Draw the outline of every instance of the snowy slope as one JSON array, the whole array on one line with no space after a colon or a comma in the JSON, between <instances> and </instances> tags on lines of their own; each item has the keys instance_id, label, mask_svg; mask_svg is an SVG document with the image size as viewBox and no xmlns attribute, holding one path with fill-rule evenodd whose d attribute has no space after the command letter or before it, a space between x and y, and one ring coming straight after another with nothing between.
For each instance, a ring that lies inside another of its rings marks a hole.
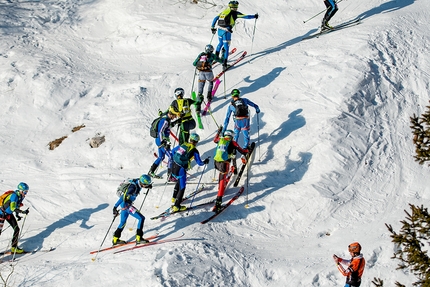
<instances>
[{"instance_id":1,"label":"snowy slope","mask_svg":"<svg viewBox=\"0 0 430 287\"><path fill-rule=\"evenodd\" d=\"M248 14L260 13L259 20L238 20L231 45L252 55L226 74L213 106L213 114L217 124L222 124L228 102L221 96L234 88L259 105L262 112L258 118L253 114L250 137L259 143L246 191L234 204L209 224L201 225L200 221L211 215L209 207L159 221L148 219L168 207L173 187L159 180L144 202L145 234L159 233L167 237L185 233L183 240L119 254L101 252L94 263L89 252L98 248L107 233L105 246L109 246L116 220L108 233L117 185L124 179L146 173L153 161L156 147L147 129L160 108L165 110L173 99L173 90L180 86L190 93L194 74L192 62L211 40L210 25L214 16L225 8L228 0L215 6L178 1L111 1L48 0L44 1L0 1L0 8L0 120L0 187L4 190L13 188L22 180L31 186L24 204L31 209L24 226L20 245L28 250L55 247L56 251L25 256L16 263L11 286L117 286L124 283L139 286L343 286L344 280L331 259L332 254L347 257L347 245L355 240L361 242L367 263L362 286L371 286L372 277L380 277L387 282L398 280L407 285L414 281L413 276L395 270L397 262L390 259L394 249L384 223L389 223L398 228L409 203L427 205L429 198L428 167L414 163L409 117L424 111L429 96L429 2L400 0L394 1L342 1L331 25L362 17L362 24L310 40L300 41L304 37L316 31L323 15L302 23L325 8L322 1L240 1L239 11ZM196 130L202 139L198 147L203 157L211 156L215 147L211 140L218 126L211 117L204 117L204 130ZM96 149L91 149L87 140L99 133L106 136L106 142ZM195 204L216 197L216 184L195 199ZM134 221L131 217L122 237L127 240L135 235ZM3 249L8 248L12 233L9 227L0 238ZM68 135L62 144L52 152L47 146L50 141ZM212 162L202 181L211 183L214 173ZM3 262L0 271L6 275L10 269ZM233 188L226 192L227 200L238 190ZM74 133L71 129L82 124L86 127ZM202 169L195 168L190 172L200 176ZM144 196L139 196L135 206L140 206ZM197 186L189 184L188 192Z\"/></svg>"}]
</instances>

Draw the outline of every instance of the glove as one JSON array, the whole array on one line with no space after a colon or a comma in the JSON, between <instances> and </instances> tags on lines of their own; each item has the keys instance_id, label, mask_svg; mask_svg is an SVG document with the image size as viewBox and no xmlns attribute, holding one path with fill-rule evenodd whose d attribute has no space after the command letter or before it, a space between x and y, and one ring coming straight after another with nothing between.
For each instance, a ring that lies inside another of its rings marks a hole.
<instances>
[{"instance_id":1,"label":"glove","mask_svg":"<svg viewBox=\"0 0 430 287\"><path fill-rule=\"evenodd\" d=\"M223 128L224 127L220 126L217 131L217 135L220 135Z\"/></svg>"},{"instance_id":2,"label":"glove","mask_svg":"<svg viewBox=\"0 0 430 287\"><path fill-rule=\"evenodd\" d=\"M232 27L229 27L227 28L228 32L233 33Z\"/></svg>"},{"instance_id":3,"label":"glove","mask_svg":"<svg viewBox=\"0 0 430 287\"><path fill-rule=\"evenodd\" d=\"M16 215L17 221L19 221L23 218L19 216L18 213Z\"/></svg>"},{"instance_id":4,"label":"glove","mask_svg":"<svg viewBox=\"0 0 430 287\"><path fill-rule=\"evenodd\" d=\"M338 257L334 254L333 257L333 259L337 265L338 264L342 261L342 259Z\"/></svg>"},{"instance_id":5,"label":"glove","mask_svg":"<svg viewBox=\"0 0 430 287\"><path fill-rule=\"evenodd\" d=\"M150 189L152 189L153 186L152 183L149 185L145 186L145 188Z\"/></svg>"},{"instance_id":6,"label":"glove","mask_svg":"<svg viewBox=\"0 0 430 287\"><path fill-rule=\"evenodd\" d=\"M206 165L209 163L210 159L208 158L207 158L202 162Z\"/></svg>"},{"instance_id":7,"label":"glove","mask_svg":"<svg viewBox=\"0 0 430 287\"><path fill-rule=\"evenodd\" d=\"M257 12L254 16L255 19L258 19L259 16Z\"/></svg>"},{"instance_id":8,"label":"glove","mask_svg":"<svg viewBox=\"0 0 430 287\"><path fill-rule=\"evenodd\" d=\"M211 30L212 34L215 34L217 30L215 27L211 27Z\"/></svg>"},{"instance_id":9,"label":"glove","mask_svg":"<svg viewBox=\"0 0 430 287\"><path fill-rule=\"evenodd\" d=\"M29 211L28 209L23 211L19 209L16 209L15 212L18 218L18 214L21 213L26 215L30 212Z\"/></svg>"},{"instance_id":10,"label":"glove","mask_svg":"<svg viewBox=\"0 0 430 287\"><path fill-rule=\"evenodd\" d=\"M260 111L259 107L256 107L256 113L259 114L260 112Z\"/></svg>"},{"instance_id":11,"label":"glove","mask_svg":"<svg viewBox=\"0 0 430 287\"><path fill-rule=\"evenodd\" d=\"M176 121L171 122L171 127L173 127L177 124L180 124L181 123L181 119L177 119Z\"/></svg>"},{"instance_id":12,"label":"glove","mask_svg":"<svg viewBox=\"0 0 430 287\"><path fill-rule=\"evenodd\" d=\"M116 207L113 207L113 216L115 217L119 215L119 212Z\"/></svg>"}]
</instances>

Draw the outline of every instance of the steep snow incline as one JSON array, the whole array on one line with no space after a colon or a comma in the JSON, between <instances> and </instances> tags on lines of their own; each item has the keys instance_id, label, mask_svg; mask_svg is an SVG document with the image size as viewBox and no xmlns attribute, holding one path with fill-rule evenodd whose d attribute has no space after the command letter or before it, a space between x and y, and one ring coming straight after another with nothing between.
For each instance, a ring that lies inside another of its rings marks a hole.
<instances>
[{"instance_id":1,"label":"steep snow incline","mask_svg":"<svg viewBox=\"0 0 430 287\"><path fill-rule=\"evenodd\" d=\"M116 220L110 230L116 187L124 179L146 173L154 159L152 153L157 149L147 129L160 108L165 110L173 99L173 90L179 86L191 92L194 73L192 63L208 42L216 45L218 40L209 32L213 17L225 8L226 2L217 6L179 1L104 1L4 1L0 3L0 98L0 149L2 153L0 186L4 191L25 180L32 187L24 203L31 210L23 228L20 243L26 249L57 248L52 253L27 255L18 261L12 277L13 286L117 286L126 282L140 286L341 286L344 281L330 258L334 253L347 258L347 245L355 240L362 243L367 265L362 286L369 287L372 277L381 277L388 285L397 280L407 285L414 281L412 276L395 270L397 262L390 259L394 248L383 223L390 223L397 228L409 203L420 204L429 201L428 167L414 163L408 116L423 112L428 100L430 62L427 54L429 43L429 3L424 1L342 1L331 23L335 25L351 19L363 18L360 25L307 41L300 39L316 31L323 15L302 23L324 8L322 1L241 1L239 10L246 14L260 13L259 20L238 20L232 38L232 46L251 55L224 76L213 106L213 116L203 117L204 130L196 130L202 139L198 146L203 157L214 155L212 139L217 128L223 122L228 101L221 96L235 88L262 108L259 116L251 109L251 139L259 143L245 194L212 222L201 226L200 221L211 215L210 206L155 222L149 219L169 206L173 187L158 180L144 201L142 212L146 217L145 236L160 232L161 238L186 233L182 240L119 254L101 253L95 263L88 251L97 249L106 234L105 246L109 246ZM194 205L216 197L217 184L209 184L209 188L195 198ZM99 133L106 136L106 142L96 149L89 148L88 139ZM136 221L131 218L123 232L122 239L134 238ZM68 136L55 151L48 150L47 143L62 136ZM7 249L13 232L8 227L0 238L3 247ZM211 183L215 174L212 162L201 181ZM203 169L195 167L190 172L197 175L193 180L197 181ZM85 123L86 127L72 134L71 128ZM228 189L224 200L231 198L237 189ZM10 270L3 263L0 273L5 274ZM135 203L140 206L145 197L141 195ZM197 185L189 184L187 192L193 191Z\"/></svg>"}]
</instances>

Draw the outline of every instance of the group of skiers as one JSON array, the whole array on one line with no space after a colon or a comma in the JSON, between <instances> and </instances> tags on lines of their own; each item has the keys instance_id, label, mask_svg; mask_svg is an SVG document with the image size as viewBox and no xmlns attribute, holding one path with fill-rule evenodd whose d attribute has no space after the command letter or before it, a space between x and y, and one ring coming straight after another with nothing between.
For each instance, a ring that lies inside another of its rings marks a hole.
<instances>
[{"instance_id":1,"label":"group of skiers","mask_svg":"<svg viewBox=\"0 0 430 287\"><path fill-rule=\"evenodd\" d=\"M196 133L191 131L196 128L196 122L192 114L192 105L199 114L204 100L203 92L206 81L208 82L207 101L211 103L213 96L212 92L214 78L212 64L216 62L222 64L224 70L228 68L228 60L232 30L237 18L248 19L258 19L258 14L250 15L245 15L237 11L239 1L230 1L227 8L214 18L211 25L212 34L218 33L219 42L214 53L214 47L210 44L206 45L205 51L198 55L192 65L199 71L198 92L197 100L186 98L184 89L178 87L174 92L174 99L165 113L162 112L154 127L155 144L158 148L158 156L151 166L148 173L128 181L113 208L114 217L120 216L120 222L114 233L112 241L113 245L127 243L120 239L123 230L130 215L137 219L136 244L149 242L143 236L143 227L145 219L140 210L132 205L143 189L147 189L147 194L152 187L152 178L160 178L156 173L157 169L166 156L168 157L168 181L176 181L173 191L171 213L186 210L186 206L181 205L187 182L187 172L193 159L198 165L203 166L209 163L209 158L202 160L197 147L201 137ZM249 106L254 107L256 114L260 113L259 107L249 99L241 97L239 89L234 89L230 92L232 98L227 110L223 126L219 127L214 140L216 146L214 154L214 168L219 171L217 195L213 211L218 213L222 206L222 199L230 176L236 172L236 155L237 151L242 154L242 162L247 162L245 157L251 150L249 131L250 125ZM1 198L0 217L0 235L5 221L13 228L13 235L10 252L18 254L25 251L17 246L20 230L17 223L21 218L19 214L27 215L29 211L19 209L30 187L26 183L20 182L15 190L7 191ZM347 246L352 259L348 260L333 256L339 270L347 279L345 287L354 287L360 285L365 262L361 253L361 246L357 241ZM322 29L331 29L328 22L338 9L335 0L324 0L327 10L321 25ZM171 149L171 128L178 124L178 145ZM228 129L231 114L234 120L234 130ZM238 139L241 132L244 137L242 147L238 143ZM349 266L345 269L341 264Z\"/></svg>"}]
</instances>

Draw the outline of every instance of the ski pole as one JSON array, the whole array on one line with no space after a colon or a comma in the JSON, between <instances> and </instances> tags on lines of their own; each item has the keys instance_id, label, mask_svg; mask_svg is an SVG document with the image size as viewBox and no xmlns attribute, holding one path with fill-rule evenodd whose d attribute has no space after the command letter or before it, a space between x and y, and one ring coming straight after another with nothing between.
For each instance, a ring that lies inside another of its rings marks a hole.
<instances>
[{"instance_id":1,"label":"ski pole","mask_svg":"<svg viewBox=\"0 0 430 287\"><path fill-rule=\"evenodd\" d=\"M211 116L213 120L217 127L218 129L219 127L219 126L216 120L213 115L211 110L210 107L208 109L209 113Z\"/></svg>"},{"instance_id":2,"label":"ski pole","mask_svg":"<svg viewBox=\"0 0 430 287\"><path fill-rule=\"evenodd\" d=\"M116 214L113 219L104 238L94 258L90 259L93 261L95 261L100 251L103 244L106 239L115 220L118 215L119 214Z\"/></svg>"},{"instance_id":3,"label":"ski pole","mask_svg":"<svg viewBox=\"0 0 430 287\"><path fill-rule=\"evenodd\" d=\"M257 133L258 137L257 139L259 151L259 161L261 160L260 156L261 156L260 139L260 134L259 119L259 113L257 113Z\"/></svg>"},{"instance_id":4,"label":"ski pole","mask_svg":"<svg viewBox=\"0 0 430 287\"><path fill-rule=\"evenodd\" d=\"M22 225L21 224L20 232L18 236L18 241L21 238L23 230L25 223L27 217L28 211L27 214L25 214ZM11 261L12 262L14 261L16 253L16 249L13 253L13 255ZM27 208L27 212L29 209L30 208ZM15 234L15 231L14 232Z\"/></svg>"},{"instance_id":5,"label":"ski pole","mask_svg":"<svg viewBox=\"0 0 430 287\"><path fill-rule=\"evenodd\" d=\"M247 166L247 170L246 187L246 201L245 208L249 208L249 203L248 205L249 199L248 200L249 185L249 175L250 165L249 161L252 159L248 158Z\"/></svg>"},{"instance_id":6,"label":"ski pole","mask_svg":"<svg viewBox=\"0 0 430 287\"><path fill-rule=\"evenodd\" d=\"M255 21L253 30L252 41L251 46L250 57L253 53L253 49L254 39L256 28L257 18L255 18ZM250 63L251 63L251 60L247 61Z\"/></svg>"},{"instance_id":7,"label":"ski pole","mask_svg":"<svg viewBox=\"0 0 430 287\"><path fill-rule=\"evenodd\" d=\"M159 206L161 203L161 201L164 195L168 182L167 180L166 183L165 183L163 191L161 195L159 203L156 207L157 208L159 208Z\"/></svg>"},{"instance_id":8,"label":"ski pole","mask_svg":"<svg viewBox=\"0 0 430 287\"><path fill-rule=\"evenodd\" d=\"M148 188L144 198L139 209L139 213L142 208L147 196L149 192L150 188ZM137 220L136 218L133 225L134 226L128 229L131 231L133 230L135 225L136 225Z\"/></svg>"},{"instance_id":9,"label":"ski pole","mask_svg":"<svg viewBox=\"0 0 430 287\"><path fill-rule=\"evenodd\" d=\"M321 14L327 11L330 7L327 7L327 8L317 14L313 16L307 20L303 21L303 23L305 23L316 17ZM335 4L339 3L343 0L339 0L339 1L336 2L335 0Z\"/></svg>"},{"instance_id":10,"label":"ski pole","mask_svg":"<svg viewBox=\"0 0 430 287\"><path fill-rule=\"evenodd\" d=\"M223 76L224 78L223 82L224 80L224 99L228 98L227 97L226 89L226 85L225 72Z\"/></svg>"},{"instance_id":11,"label":"ski pole","mask_svg":"<svg viewBox=\"0 0 430 287\"><path fill-rule=\"evenodd\" d=\"M192 200L189 206L190 209L194 201L196 194L201 182L202 177L205 171L207 164L205 164L200 177L196 188L195 193L192 198ZM210 158L209 156L208 159ZM188 216L188 211L187 214Z\"/></svg>"}]
</instances>

